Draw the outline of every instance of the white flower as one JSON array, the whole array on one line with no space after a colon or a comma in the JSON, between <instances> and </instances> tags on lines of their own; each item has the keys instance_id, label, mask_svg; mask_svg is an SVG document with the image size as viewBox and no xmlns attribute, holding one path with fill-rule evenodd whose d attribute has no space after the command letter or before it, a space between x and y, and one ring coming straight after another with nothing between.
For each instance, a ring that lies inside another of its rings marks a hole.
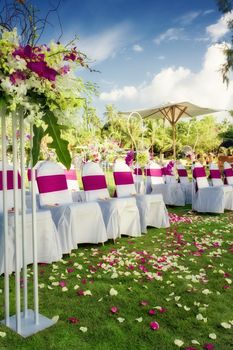
<instances>
[{"instance_id":1,"label":"white flower","mask_svg":"<svg viewBox=\"0 0 233 350\"><path fill-rule=\"evenodd\" d=\"M215 340L217 337L215 333L210 333L209 336L209 338Z\"/></svg>"}]
</instances>

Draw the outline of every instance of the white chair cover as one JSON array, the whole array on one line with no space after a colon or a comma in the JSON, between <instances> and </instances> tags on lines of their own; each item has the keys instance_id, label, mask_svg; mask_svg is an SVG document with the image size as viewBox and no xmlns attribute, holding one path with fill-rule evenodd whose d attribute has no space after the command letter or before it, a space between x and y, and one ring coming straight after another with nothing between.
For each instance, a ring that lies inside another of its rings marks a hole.
<instances>
[{"instance_id":1,"label":"white chair cover","mask_svg":"<svg viewBox=\"0 0 233 350\"><path fill-rule=\"evenodd\" d=\"M101 208L106 227L108 238L116 239L122 235L132 236L136 237L141 235L140 218L135 198L110 198L104 173L98 163L88 162L83 166L82 173L82 178L86 199L88 202L93 201L97 201Z\"/></svg>"},{"instance_id":2,"label":"white chair cover","mask_svg":"<svg viewBox=\"0 0 233 350\"><path fill-rule=\"evenodd\" d=\"M38 168L37 175L37 181L40 194L40 205L49 207L51 211L53 219L57 228L63 253L70 253L72 249L76 249L78 243L96 243L107 241L107 236L101 210L97 203L73 203L72 198L72 194L68 190L64 171L60 165L50 161L46 161Z\"/></svg>"},{"instance_id":3,"label":"white chair cover","mask_svg":"<svg viewBox=\"0 0 233 350\"><path fill-rule=\"evenodd\" d=\"M181 188L183 191L185 195L185 203L188 204L192 204L192 182L190 182L188 178L188 174L186 169L184 165L180 163L181 164L177 164L177 170L179 178Z\"/></svg>"},{"instance_id":4,"label":"white chair cover","mask_svg":"<svg viewBox=\"0 0 233 350\"><path fill-rule=\"evenodd\" d=\"M222 187L210 187L208 182L206 176L205 170L201 163L197 162L194 166L193 171L194 184L193 189L193 197L192 206L193 210L200 212L223 213L226 205L225 197L225 193Z\"/></svg>"},{"instance_id":5,"label":"white chair cover","mask_svg":"<svg viewBox=\"0 0 233 350\"><path fill-rule=\"evenodd\" d=\"M163 197L165 204L170 205L180 206L184 206L185 204L185 197L184 193L181 188L180 184L176 183L167 183L165 184L163 177L162 170L159 164L155 163L156 162L151 161L147 166L145 169L147 194L148 193L152 192L154 194L161 194Z\"/></svg>"},{"instance_id":6,"label":"white chair cover","mask_svg":"<svg viewBox=\"0 0 233 350\"><path fill-rule=\"evenodd\" d=\"M76 168L72 165L70 169L68 171L64 166L63 169L64 169L67 182L68 190L72 192L72 197L74 202L85 202L85 195L84 191L80 190L78 182L77 173L77 172Z\"/></svg>"},{"instance_id":7,"label":"white chair cover","mask_svg":"<svg viewBox=\"0 0 233 350\"><path fill-rule=\"evenodd\" d=\"M143 172L141 168L139 167L135 167L134 170L133 175L134 185L135 183L136 192L139 194L145 194L145 186Z\"/></svg>"},{"instance_id":8,"label":"white chair cover","mask_svg":"<svg viewBox=\"0 0 233 350\"><path fill-rule=\"evenodd\" d=\"M127 164L122 161L116 161L113 168L114 181L115 181L117 197L129 197L133 195L136 196L136 200L140 215L141 227L142 232L147 232L147 226L151 226L159 228L162 227L169 227L169 219L166 207L164 203L163 199L161 195L136 195L136 191L131 171Z\"/></svg>"},{"instance_id":9,"label":"white chair cover","mask_svg":"<svg viewBox=\"0 0 233 350\"><path fill-rule=\"evenodd\" d=\"M233 210L233 186L228 185L224 185L224 184L222 180L220 171L217 165L218 164L211 163L209 167L210 169L210 178L213 185L213 187L220 187L224 190L225 206L224 208L229 210Z\"/></svg>"},{"instance_id":10,"label":"white chair cover","mask_svg":"<svg viewBox=\"0 0 233 350\"><path fill-rule=\"evenodd\" d=\"M224 162L224 174L226 181L228 185L232 185L233 187L233 168L232 168L230 163L226 162Z\"/></svg>"},{"instance_id":11,"label":"white chair cover","mask_svg":"<svg viewBox=\"0 0 233 350\"><path fill-rule=\"evenodd\" d=\"M61 247L59 242L56 228L52 219L50 211L46 210L41 210L36 212L37 242L37 248L38 262L42 262L49 263L60 260L62 256ZM9 273L15 271L15 242L14 219L14 213L8 213L8 250L9 260L8 269ZM0 274L4 272L4 242L3 219L3 202L2 179L2 162L0 165L0 208ZM26 253L26 258L27 264L31 264L33 262L32 243L32 217L31 213L27 212L26 217L25 237L27 246ZM8 185L7 198L7 205L8 209L12 209L14 206L13 189L13 167L9 165L7 167L7 181ZM21 224L22 216L19 214L19 241L22 246L22 229ZM18 192L18 199L21 200L21 190L19 189ZM20 175L18 175L18 183L21 183ZM22 256L20 256L20 263L22 267ZM19 202L19 209L21 206L21 202Z\"/></svg>"}]
</instances>

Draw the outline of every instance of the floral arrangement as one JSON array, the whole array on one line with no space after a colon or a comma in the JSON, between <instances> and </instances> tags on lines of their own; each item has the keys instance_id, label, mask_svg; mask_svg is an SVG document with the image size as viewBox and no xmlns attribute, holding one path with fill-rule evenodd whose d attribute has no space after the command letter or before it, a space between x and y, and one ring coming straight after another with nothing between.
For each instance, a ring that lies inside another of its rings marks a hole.
<instances>
[{"instance_id":1,"label":"floral arrangement","mask_svg":"<svg viewBox=\"0 0 233 350\"><path fill-rule=\"evenodd\" d=\"M135 159L135 152L132 150L131 150L127 152L125 159L126 164L131 167L132 166Z\"/></svg>"},{"instance_id":2,"label":"floral arrangement","mask_svg":"<svg viewBox=\"0 0 233 350\"><path fill-rule=\"evenodd\" d=\"M170 175L170 176L174 175L173 170L174 172L175 161L171 160L171 162L170 160L166 167L166 175Z\"/></svg>"},{"instance_id":3,"label":"floral arrangement","mask_svg":"<svg viewBox=\"0 0 233 350\"><path fill-rule=\"evenodd\" d=\"M150 159L150 155L149 155L148 151L138 151L136 156L136 160L137 162L140 167L145 167L148 163Z\"/></svg>"},{"instance_id":4,"label":"floral arrangement","mask_svg":"<svg viewBox=\"0 0 233 350\"><path fill-rule=\"evenodd\" d=\"M17 29L11 31L2 30L0 33L0 107L6 109L7 113L11 113L16 116L21 112L29 122L34 123L33 129L36 140L33 152L33 163L35 164L38 158L41 138L46 134L52 137L53 141L50 146L55 149L59 160L68 168L70 165L71 161L68 149L68 142L61 139L61 131L64 125L70 125L81 109L85 104L85 100L80 94L88 90L82 80L75 76L75 69L78 67L88 67L85 61L86 56L77 50L77 48L72 46L63 46L62 44L52 42L49 46L45 45L32 46L28 44L24 46L20 42L20 38L17 34Z\"/></svg>"}]
</instances>

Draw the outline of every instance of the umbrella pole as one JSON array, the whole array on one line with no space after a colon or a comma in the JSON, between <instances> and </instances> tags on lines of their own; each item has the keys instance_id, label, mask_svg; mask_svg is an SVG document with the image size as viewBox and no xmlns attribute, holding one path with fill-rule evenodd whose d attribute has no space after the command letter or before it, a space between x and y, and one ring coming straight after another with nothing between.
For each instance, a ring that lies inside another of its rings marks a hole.
<instances>
[{"instance_id":1,"label":"umbrella pole","mask_svg":"<svg viewBox=\"0 0 233 350\"><path fill-rule=\"evenodd\" d=\"M172 128L173 144L173 157L175 161L176 158L176 124L174 123L172 123Z\"/></svg>"}]
</instances>

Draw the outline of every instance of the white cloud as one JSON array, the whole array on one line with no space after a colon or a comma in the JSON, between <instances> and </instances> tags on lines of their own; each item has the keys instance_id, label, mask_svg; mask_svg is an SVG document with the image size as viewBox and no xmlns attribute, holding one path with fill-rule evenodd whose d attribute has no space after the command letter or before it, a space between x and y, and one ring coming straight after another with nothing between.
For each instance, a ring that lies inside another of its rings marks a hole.
<instances>
[{"instance_id":1,"label":"white cloud","mask_svg":"<svg viewBox=\"0 0 233 350\"><path fill-rule=\"evenodd\" d=\"M155 57L160 60L164 60L165 58L165 56L162 55Z\"/></svg>"},{"instance_id":2,"label":"white cloud","mask_svg":"<svg viewBox=\"0 0 233 350\"><path fill-rule=\"evenodd\" d=\"M201 70L196 73L185 67L170 67L162 69L159 73L155 75L147 85L143 84L137 87L133 86L126 86L121 89L114 89L109 92L104 92L100 94L100 99L107 102L117 102L119 110L127 110L141 108L145 108L158 105L170 101L183 101L187 100L199 105L220 109L233 109L233 80L230 81L228 88L223 84L221 74L219 70L225 58L222 50L224 46L216 44L209 47L206 52Z\"/></svg>"},{"instance_id":3,"label":"white cloud","mask_svg":"<svg viewBox=\"0 0 233 350\"><path fill-rule=\"evenodd\" d=\"M129 33L130 29L128 23L121 23L121 24L97 34L84 38L80 39L79 45L80 49L87 54L89 58L98 62L103 61L107 59L115 56L116 52L124 47L128 40Z\"/></svg>"},{"instance_id":4,"label":"white cloud","mask_svg":"<svg viewBox=\"0 0 233 350\"><path fill-rule=\"evenodd\" d=\"M188 12L181 16L177 18L176 22L179 22L181 26L182 25L187 25L192 23L190 22L192 22L202 13L199 11L192 11Z\"/></svg>"},{"instance_id":5,"label":"white cloud","mask_svg":"<svg viewBox=\"0 0 233 350\"><path fill-rule=\"evenodd\" d=\"M133 45L133 50L136 52L142 52L144 50L143 47L138 44L134 44L136 45Z\"/></svg>"},{"instance_id":6,"label":"white cloud","mask_svg":"<svg viewBox=\"0 0 233 350\"><path fill-rule=\"evenodd\" d=\"M112 92L104 92L100 94L100 99L104 101L110 101L112 102L117 101L121 99L133 99L136 97L137 93L137 89L133 86L126 86L121 89L114 89L110 91Z\"/></svg>"},{"instance_id":7,"label":"white cloud","mask_svg":"<svg viewBox=\"0 0 233 350\"><path fill-rule=\"evenodd\" d=\"M201 14L205 16L206 15L213 13L215 11L212 9L208 9L210 10L206 10Z\"/></svg>"},{"instance_id":8,"label":"white cloud","mask_svg":"<svg viewBox=\"0 0 233 350\"><path fill-rule=\"evenodd\" d=\"M206 31L208 35L209 35L213 42L215 42L221 38L226 34L229 32L228 23L231 20L233 20L233 11L231 11L231 12L224 15L214 24L211 25L206 28Z\"/></svg>"},{"instance_id":9,"label":"white cloud","mask_svg":"<svg viewBox=\"0 0 233 350\"><path fill-rule=\"evenodd\" d=\"M184 38L183 32L183 28L169 28L167 30L156 37L155 37L153 41L157 44L159 44L163 41L167 41L178 40Z\"/></svg>"}]
</instances>

